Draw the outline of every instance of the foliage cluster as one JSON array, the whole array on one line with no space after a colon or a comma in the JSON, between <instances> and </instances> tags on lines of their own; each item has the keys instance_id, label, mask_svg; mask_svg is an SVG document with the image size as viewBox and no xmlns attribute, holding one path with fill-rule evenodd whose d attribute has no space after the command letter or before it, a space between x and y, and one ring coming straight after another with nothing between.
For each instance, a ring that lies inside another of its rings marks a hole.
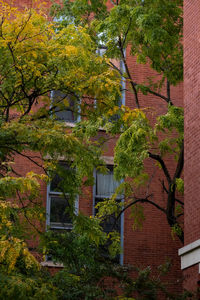
<instances>
[{"instance_id":1,"label":"foliage cluster","mask_svg":"<svg viewBox=\"0 0 200 300\"><path fill-rule=\"evenodd\" d=\"M119 213L132 206L135 221L134 228L143 224L137 224L139 220L144 220L142 213L142 207L145 203L152 205L165 215L168 224L183 243L184 237L182 219L184 204L180 194L183 190L181 186L184 161L183 156L184 149L183 136L183 109L175 106L177 100L172 98L171 91L171 86L175 86L182 81L183 67L182 38L182 0L172 1L168 0L162 1L131 1L127 0L119 1L84 1L78 0L74 1L64 0L62 6L55 3L52 9L52 14L62 17L59 25L61 29L71 23L85 28L98 48L104 47L104 57L109 60L110 67L117 71L122 78L122 82L126 81L125 90L132 93L134 110L122 105L120 109L117 105L106 113L102 119L96 119L96 130L93 134L97 134L99 126L104 127L108 134L120 136L115 151L116 178L120 179L133 178L132 184L125 191L127 205ZM161 169L162 173L159 179L166 198L166 203L155 202L154 198L150 191L150 184L153 179L151 174L146 175L145 166L147 161L152 161L156 168ZM137 57L137 64L148 64L159 75L147 78L142 82L135 82L136 74L132 70L130 56ZM155 99L155 106L158 107L156 101L164 101L166 106L164 115L157 116L156 108L150 107L144 102L145 96L151 94ZM86 126L90 126L91 122L83 123L79 126L79 133L83 133ZM144 188L142 198L138 190L143 183ZM175 164L172 172L168 157ZM117 60L121 62L122 67L118 67ZM111 122L111 117L115 117L115 121ZM138 218L136 211L140 214Z\"/></svg>"}]
</instances>

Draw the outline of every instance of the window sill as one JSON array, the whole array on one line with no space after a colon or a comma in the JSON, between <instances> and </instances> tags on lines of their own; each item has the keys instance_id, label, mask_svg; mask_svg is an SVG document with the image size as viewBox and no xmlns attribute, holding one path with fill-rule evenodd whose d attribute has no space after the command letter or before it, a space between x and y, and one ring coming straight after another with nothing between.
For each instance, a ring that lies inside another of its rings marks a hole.
<instances>
[{"instance_id":1,"label":"window sill","mask_svg":"<svg viewBox=\"0 0 200 300\"><path fill-rule=\"evenodd\" d=\"M68 121L64 122L67 127L75 128L74 127L76 126L77 122L66 122ZM99 131L106 132L106 129L103 127L99 127Z\"/></svg>"},{"instance_id":2,"label":"window sill","mask_svg":"<svg viewBox=\"0 0 200 300\"><path fill-rule=\"evenodd\" d=\"M47 267L62 268L65 266L61 263L55 263L52 261L46 261L39 263L42 265L40 266Z\"/></svg>"},{"instance_id":3,"label":"window sill","mask_svg":"<svg viewBox=\"0 0 200 300\"><path fill-rule=\"evenodd\" d=\"M76 126L76 122L64 122L66 126L73 128Z\"/></svg>"}]
</instances>

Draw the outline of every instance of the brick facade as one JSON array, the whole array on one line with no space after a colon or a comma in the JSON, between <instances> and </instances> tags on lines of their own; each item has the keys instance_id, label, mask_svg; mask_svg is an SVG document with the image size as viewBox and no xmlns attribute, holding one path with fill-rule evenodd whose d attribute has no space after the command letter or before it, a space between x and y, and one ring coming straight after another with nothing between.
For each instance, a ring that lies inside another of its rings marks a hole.
<instances>
[{"instance_id":1,"label":"brick facade","mask_svg":"<svg viewBox=\"0 0 200 300\"><path fill-rule=\"evenodd\" d=\"M185 239L185 246L200 239L200 178L199 174L200 164L200 87L200 4L198 0L189 1L185 0L184 7L184 96L185 118L185 166L184 170L185 190L184 200L185 202L185 217L184 221ZM199 278L198 264L189 267L184 270L184 287L190 289L196 289Z\"/></svg>"},{"instance_id":2,"label":"brick facade","mask_svg":"<svg viewBox=\"0 0 200 300\"><path fill-rule=\"evenodd\" d=\"M184 75L184 94L185 118L185 197L185 243L187 244L192 242L195 240L200 238L200 217L199 219L200 211L199 201L200 189L200 177L198 176L200 167L200 121L200 100L199 102L200 94L200 5L198 0L194 1L185 1L184 18L185 22L184 29L184 68L185 66Z\"/></svg>"}]
</instances>

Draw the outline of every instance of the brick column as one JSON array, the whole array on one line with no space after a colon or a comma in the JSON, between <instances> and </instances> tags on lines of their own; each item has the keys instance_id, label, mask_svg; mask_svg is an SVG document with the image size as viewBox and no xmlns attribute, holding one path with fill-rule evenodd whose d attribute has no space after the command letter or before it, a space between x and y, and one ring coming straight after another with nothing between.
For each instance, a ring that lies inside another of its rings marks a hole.
<instances>
[{"instance_id":1,"label":"brick column","mask_svg":"<svg viewBox=\"0 0 200 300\"><path fill-rule=\"evenodd\" d=\"M185 276L184 287L190 289L196 289L199 274L200 252L200 4L199 0L185 0L184 7L184 97L185 119L185 165L184 169L185 191L185 216L184 220L185 240L185 247L179 251L182 261L182 268Z\"/></svg>"}]
</instances>

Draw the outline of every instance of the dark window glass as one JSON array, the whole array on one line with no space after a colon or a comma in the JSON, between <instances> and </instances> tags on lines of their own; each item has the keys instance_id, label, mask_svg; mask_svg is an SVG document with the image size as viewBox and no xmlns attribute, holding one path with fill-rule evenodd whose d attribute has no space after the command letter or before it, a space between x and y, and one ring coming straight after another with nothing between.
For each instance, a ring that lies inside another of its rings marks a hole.
<instances>
[{"instance_id":1,"label":"dark window glass","mask_svg":"<svg viewBox=\"0 0 200 300\"><path fill-rule=\"evenodd\" d=\"M75 176L75 169L71 168L69 163L64 162L60 162L61 172L62 173L56 174L54 175L52 181L51 179L50 188L49 195L48 195L50 203L50 210L49 214L50 218L50 228L56 228L60 227L67 228L72 228L72 218L67 210L68 207L69 209L69 194L65 186L65 192L63 195L62 181L64 180L61 175L66 176L65 181L67 180L67 177L71 179L72 179L72 176ZM66 186L68 187L68 183Z\"/></svg>"},{"instance_id":2,"label":"dark window glass","mask_svg":"<svg viewBox=\"0 0 200 300\"><path fill-rule=\"evenodd\" d=\"M106 217L104 221L103 221L101 225L106 233L108 233L114 230L120 233L121 233L121 219L119 218L117 219L115 215L116 214L113 214ZM105 199L100 198L99 200L99 198L95 198L95 206L100 202L104 200ZM95 210L95 216L98 212L98 210L96 207Z\"/></svg>"},{"instance_id":3,"label":"dark window glass","mask_svg":"<svg viewBox=\"0 0 200 300\"><path fill-rule=\"evenodd\" d=\"M53 106L56 106L54 110L55 115L57 120L68 122L75 122L77 121L77 117L75 111L75 103L71 96L65 94L59 91L53 91L52 94L52 102ZM69 104L68 107L64 104L64 101L67 100L68 104Z\"/></svg>"},{"instance_id":4,"label":"dark window glass","mask_svg":"<svg viewBox=\"0 0 200 300\"><path fill-rule=\"evenodd\" d=\"M72 219L69 214L68 212L67 214L66 208L69 207L69 203L67 197L63 198L59 196L51 196L50 198L51 202L50 217L50 221L51 225L53 223L70 224L72 223Z\"/></svg>"},{"instance_id":5,"label":"dark window glass","mask_svg":"<svg viewBox=\"0 0 200 300\"><path fill-rule=\"evenodd\" d=\"M62 187L61 187L63 179L59 174L55 174L52 179L50 185L50 192L63 192ZM60 162L59 164L62 168L63 175L66 176L65 180L71 178L71 179L76 176L76 172L75 169L72 168L69 163L65 162ZM66 193L69 191L65 191Z\"/></svg>"}]
</instances>

